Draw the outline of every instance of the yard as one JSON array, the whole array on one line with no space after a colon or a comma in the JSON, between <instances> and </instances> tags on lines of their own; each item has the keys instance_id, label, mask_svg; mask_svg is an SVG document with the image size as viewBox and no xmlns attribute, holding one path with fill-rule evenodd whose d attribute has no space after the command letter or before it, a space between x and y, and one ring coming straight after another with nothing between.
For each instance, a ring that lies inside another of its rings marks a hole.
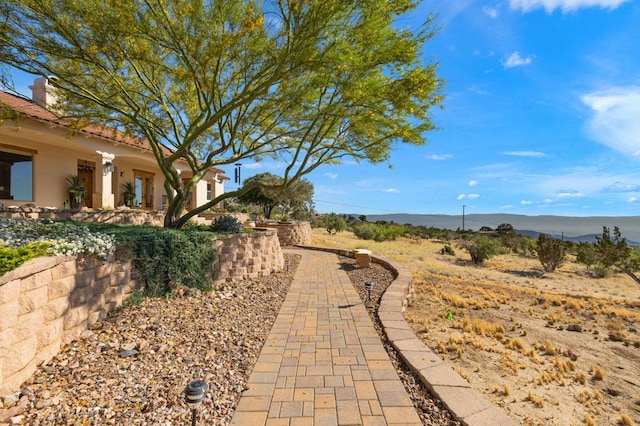
<instances>
[{"instance_id":1,"label":"yard","mask_svg":"<svg viewBox=\"0 0 640 426\"><path fill-rule=\"evenodd\" d=\"M415 296L405 316L415 331L434 352L438 353L477 389L519 424L546 425L567 425L640 424L640 334L637 329L640 318L640 287L625 275L619 274L600 279L590 277L585 267L569 260L555 272L544 274L537 259L504 254L475 267L466 251L455 248L456 256L438 254L444 243L433 240L406 239L381 243L359 240L347 232L329 236L324 230L315 229L313 245L365 248L394 262L410 265L414 274Z\"/></svg>"}]
</instances>

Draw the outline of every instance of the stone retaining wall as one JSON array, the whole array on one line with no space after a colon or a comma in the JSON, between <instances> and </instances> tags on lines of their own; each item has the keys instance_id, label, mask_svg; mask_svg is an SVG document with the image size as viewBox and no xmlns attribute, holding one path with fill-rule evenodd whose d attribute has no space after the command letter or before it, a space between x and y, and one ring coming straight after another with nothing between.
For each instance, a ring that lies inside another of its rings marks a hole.
<instances>
[{"instance_id":1,"label":"stone retaining wall","mask_svg":"<svg viewBox=\"0 0 640 426\"><path fill-rule=\"evenodd\" d=\"M75 340L94 323L106 317L108 313L122 304L137 286L131 277L131 264L125 251L117 253L104 263L91 257L59 256L33 259L16 269L0 277L0 397L16 392L22 383L34 373L38 365L51 359L58 353L62 345ZM263 230L250 233L229 235L215 239L217 252L213 267L216 272L216 282L231 282L266 275L284 268L284 258L275 230Z\"/></svg>"},{"instance_id":2,"label":"stone retaining wall","mask_svg":"<svg viewBox=\"0 0 640 426\"><path fill-rule=\"evenodd\" d=\"M131 263L112 256L109 262L100 262L91 257L59 256L33 259L15 270L9 272L0 278L0 396L15 392L24 380L31 376L40 363L50 360L59 352L61 345L68 343L79 337L90 325L106 317L107 313L121 305L136 286L130 275Z\"/></svg>"},{"instance_id":3,"label":"stone retaining wall","mask_svg":"<svg viewBox=\"0 0 640 426\"><path fill-rule=\"evenodd\" d=\"M258 223L259 227L269 228L277 230L279 242L282 247L301 245L309 245L312 240L312 230L309 222L296 221L289 223L280 223L276 222Z\"/></svg>"},{"instance_id":4,"label":"stone retaining wall","mask_svg":"<svg viewBox=\"0 0 640 426\"><path fill-rule=\"evenodd\" d=\"M62 220L70 220L82 222L115 223L117 224L138 225L148 225L163 226L165 213L164 211L151 211L122 208L111 210L62 210L49 208L21 206L22 207L6 207L0 210L0 218L13 219L32 219L45 220L45 219L57 221Z\"/></svg>"},{"instance_id":5,"label":"stone retaining wall","mask_svg":"<svg viewBox=\"0 0 640 426\"><path fill-rule=\"evenodd\" d=\"M213 267L216 272L215 281L219 283L258 277L282 270L284 266L284 259L277 231L270 229L256 229L255 232L228 235L216 239L216 256Z\"/></svg>"}]
</instances>

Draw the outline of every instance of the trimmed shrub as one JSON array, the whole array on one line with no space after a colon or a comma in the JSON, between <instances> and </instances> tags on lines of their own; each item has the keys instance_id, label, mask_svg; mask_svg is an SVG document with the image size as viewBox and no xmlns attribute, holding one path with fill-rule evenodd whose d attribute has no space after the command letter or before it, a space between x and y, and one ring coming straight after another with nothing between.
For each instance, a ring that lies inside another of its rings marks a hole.
<instances>
[{"instance_id":1,"label":"trimmed shrub","mask_svg":"<svg viewBox=\"0 0 640 426\"><path fill-rule=\"evenodd\" d=\"M139 236L132 245L132 253L135 277L144 287L145 294L152 296L160 296L168 294L175 288L180 285L197 288L206 291L211 289L210 285L213 279L213 261L215 257L214 239L212 234L208 232L189 231L154 228L147 228L145 233Z\"/></svg>"},{"instance_id":2,"label":"trimmed shrub","mask_svg":"<svg viewBox=\"0 0 640 426\"><path fill-rule=\"evenodd\" d=\"M238 220L238 219L232 216L225 215L219 217L213 222L211 226L211 230L216 233L231 234L240 233L242 230L242 224Z\"/></svg>"},{"instance_id":3,"label":"trimmed shrub","mask_svg":"<svg viewBox=\"0 0 640 426\"><path fill-rule=\"evenodd\" d=\"M49 255L48 251L51 247L51 243L45 242L33 242L20 247L0 247L0 276L5 274L5 273L15 269L29 260L38 257L43 257Z\"/></svg>"}]
</instances>

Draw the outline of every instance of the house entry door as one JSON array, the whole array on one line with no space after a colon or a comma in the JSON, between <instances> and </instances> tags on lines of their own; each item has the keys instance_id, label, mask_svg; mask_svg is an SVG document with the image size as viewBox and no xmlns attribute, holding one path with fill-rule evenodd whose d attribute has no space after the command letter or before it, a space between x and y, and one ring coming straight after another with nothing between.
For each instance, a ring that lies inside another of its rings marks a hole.
<instances>
[{"instance_id":1,"label":"house entry door","mask_svg":"<svg viewBox=\"0 0 640 426\"><path fill-rule=\"evenodd\" d=\"M152 173L136 170L134 170L134 182L136 195L137 207L146 210L152 210L154 207L153 203L154 199L154 174Z\"/></svg>"},{"instance_id":2,"label":"house entry door","mask_svg":"<svg viewBox=\"0 0 640 426\"><path fill-rule=\"evenodd\" d=\"M93 181L94 169L88 166L83 167L78 167L78 176L81 180L84 191L84 198L83 205L89 208L93 207L92 201L93 195Z\"/></svg>"}]
</instances>

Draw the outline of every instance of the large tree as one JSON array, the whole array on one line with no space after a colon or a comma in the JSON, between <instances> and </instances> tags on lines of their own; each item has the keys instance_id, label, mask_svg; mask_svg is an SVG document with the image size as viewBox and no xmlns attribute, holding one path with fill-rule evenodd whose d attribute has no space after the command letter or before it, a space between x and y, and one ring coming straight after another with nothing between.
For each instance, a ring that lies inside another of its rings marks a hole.
<instances>
[{"instance_id":1,"label":"large tree","mask_svg":"<svg viewBox=\"0 0 640 426\"><path fill-rule=\"evenodd\" d=\"M275 208L279 208L282 215L284 216L305 211L312 202L314 187L307 179L302 178L285 185L282 177L267 172L258 174L244 180L244 186L251 188L239 197L238 201L244 204L252 204L261 207L264 215L267 219L271 219Z\"/></svg>"},{"instance_id":2,"label":"large tree","mask_svg":"<svg viewBox=\"0 0 640 426\"><path fill-rule=\"evenodd\" d=\"M53 76L61 101L56 110L77 119L78 126L100 122L148 140L165 179L165 189L169 197L165 227L180 227L191 217L227 198L241 195L248 187L225 194L183 215L185 197L210 167L231 164L249 158L256 160L271 157L286 164L282 185L287 185L324 163L339 163L343 158L381 162L387 161L394 143L424 144L426 131L433 129L429 109L441 102L441 82L436 74L436 63L423 61L425 44L433 35L430 19L414 28L398 24L398 18L415 8L417 2L408 0L243 0L231 1L181 0L0 0L0 62L31 74ZM183 184L184 176L193 176Z\"/></svg>"}]
</instances>

